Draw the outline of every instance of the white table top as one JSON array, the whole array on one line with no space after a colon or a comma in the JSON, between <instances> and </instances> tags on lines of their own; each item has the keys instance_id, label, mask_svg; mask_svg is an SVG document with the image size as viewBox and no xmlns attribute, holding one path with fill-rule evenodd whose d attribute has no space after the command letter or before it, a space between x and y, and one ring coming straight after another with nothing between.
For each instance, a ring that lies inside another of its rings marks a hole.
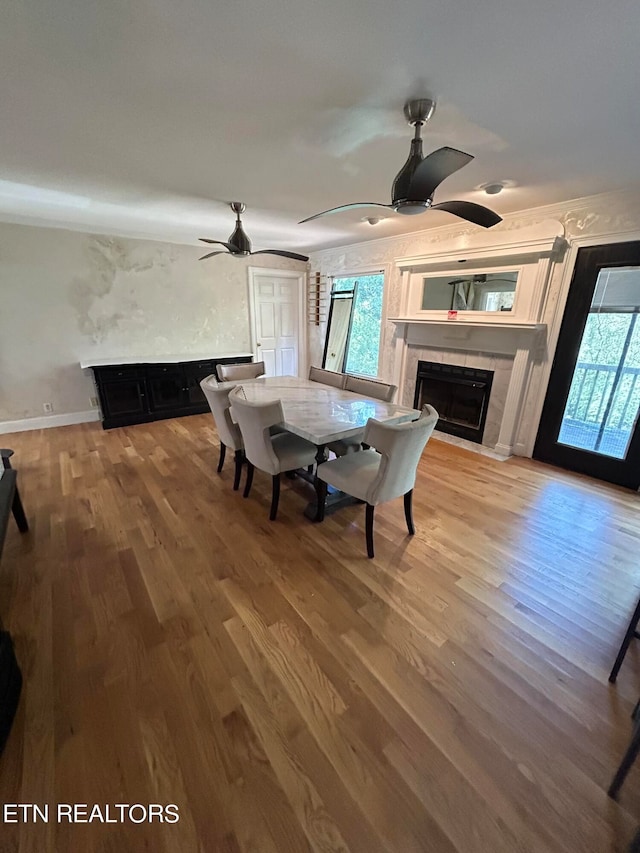
<instances>
[{"instance_id":1,"label":"white table top","mask_svg":"<svg viewBox=\"0 0 640 853\"><path fill-rule=\"evenodd\" d=\"M419 417L419 411L308 380L289 376L285 376L221 383L224 387L242 386L249 402L267 402L281 400L285 418L283 425L285 429L317 445L322 445L357 434L364 428L369 418L392 424L413 421Z\"/></svg>"},{"instance_id":2,"label":"white table top","mask_svg":"<svg viewBox=\"0 0 640 853\"><path fill-rule=\"evenodd\" d=\"M162 355L115 356L107 358L92 358L88 357L80 361L81 368L138 364L173 363L214 360L218 358L235 358L253 355L249 353L235 353L213 354L210 350L207 354L189 353Z\"/></svg>"}]
</instances>

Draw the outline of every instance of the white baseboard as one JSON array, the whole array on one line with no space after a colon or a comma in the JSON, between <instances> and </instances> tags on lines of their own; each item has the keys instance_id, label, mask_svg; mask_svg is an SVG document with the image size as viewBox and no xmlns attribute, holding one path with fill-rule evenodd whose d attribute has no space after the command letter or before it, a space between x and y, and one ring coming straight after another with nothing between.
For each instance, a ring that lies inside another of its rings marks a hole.
<instances>
[{"instance_id":1,"label":"white baseboard","mask_svg":"<svg viewBox=\"0 0 640 853\"><path fill-rule=\"evenodd\" d=\"M12 421L0 422L0 434L26 431L63 426L96 421L100 420L100 411L96 409L65 414L58 414Z\"/></svg>"}]
</instances>

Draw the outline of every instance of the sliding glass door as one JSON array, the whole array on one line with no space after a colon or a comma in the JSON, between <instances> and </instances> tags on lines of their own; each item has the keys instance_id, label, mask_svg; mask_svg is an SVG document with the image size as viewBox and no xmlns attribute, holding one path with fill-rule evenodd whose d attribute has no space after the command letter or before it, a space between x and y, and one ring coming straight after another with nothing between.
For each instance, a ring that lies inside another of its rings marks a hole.
<instances>
[{"instance_id":1,"label":"sliding glass door","mask_svg":"<svg viewBox=\"0 0 640 853\"><path fill-rule=\"evenodd\" d=\"M534 453L536 458L633 488L640 486L640 432L637 427L640 402L640 243L632 242L579 250Z\"/></svg>"}]
</instances>

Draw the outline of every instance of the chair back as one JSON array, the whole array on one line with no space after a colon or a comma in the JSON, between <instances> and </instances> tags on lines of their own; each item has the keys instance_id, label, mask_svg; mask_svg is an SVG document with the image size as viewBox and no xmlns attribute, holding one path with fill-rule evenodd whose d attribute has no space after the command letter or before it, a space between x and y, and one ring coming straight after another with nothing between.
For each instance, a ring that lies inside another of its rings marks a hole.
<instances>
[{"instance_id":1,"label":"chair back","mask_svg":"<svg viewBox=\"0 0 640 853\"><path fill-rule=\"evenodd\" d=\"M229 394L231 389L220 387L213 374L206 377L200 382L200 386L206 398L212 413L220 441L231 450L239 450L243 448L242 436L238 425L231 420Z\"/></svg>"},{"instance_id":2,"label":"chair back","mask_svg":"<svg viewBox=\"0 0 640 853\"><path fill-rule=\"evenodd\" d=\"M362 378L347 374L345 386L346 390L386 402L391 402L397 389L397 386L385 383L375 380Z\"/></svg>"},{"instance_id":3,"label":"chair back","mask_svg":"<svg viewBox=\"0 0 640 853\"><path fill-rule=\"evenodd\" d=\"M230 381L257 378L265 374L265 364L263 360L258 362L233 364L217 364L217 370L219 381Z\"/></svg>"},{"instance_id":4,"label":"chair back","mask_svg":"<svg viewBox=\"0 0 640 853\"><path fill-rule=\"evenodd\" d=\"M317 367L311 366L309 370L309 380L343 389L345 386L346 374Z\"/></svg>"},{"instance_id":5,"label":"chair back","mask_svg":"<svg viewBox=\"0 0 640 853\"><path fill-rule=\"evenodd\" d=\"M255 403L246 400L243 389L240 385L233 388L229 393L229 400L232 410L232 416L236 421L241 433L246 457L256 468L271 474L277 474L280 470L279 460L273 448L270 432L270 428L284 421L284 416L280 400L264 403Z\"/></svg>"},{"instance_id":6,"label":"chair back","mask_svg":"<svg viewBox=\"0 0 640 853\"><path fill-rule=\"evenodd\" d=\"M366 501L373 505L402 496L414 488L417 468L422 452L436 425L439 416L436 410L429 405L425 405L418 420L408 423L389 425L373 419L369 419L364 434L364 442L375 448L381 456L379 469L367 492Z\"/></svg>"}]
</instances>

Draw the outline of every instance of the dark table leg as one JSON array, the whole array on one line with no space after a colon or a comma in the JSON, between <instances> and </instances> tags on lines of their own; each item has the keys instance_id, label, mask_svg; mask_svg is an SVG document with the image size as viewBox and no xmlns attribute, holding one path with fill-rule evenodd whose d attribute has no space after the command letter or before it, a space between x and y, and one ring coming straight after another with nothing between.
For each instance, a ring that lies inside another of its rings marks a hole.
<instances>
[{"instance_id":1,"label":"dark table leg","mask_svg":"<svg viewBox=\"0 0 640 853\"><path fill-rule=\"evenodd\" d=\"M316 457L316 471L312 479L303 471L298 472L299 477L313 483L316 491L316 499L308 504L304 511L305 517L315 522L321 522L326 514L330 514L345 506L349 506L359 502L353 497L326 484L317 477L317 466L326 461L325 446L318 446Z\"/></svg>"},{"instance_id":2,"label":"dark table leg","mask_svg":"<svg viewBox=\"0 0 640 853\"><path fill-rule=\"evenodd\" d=\"M316 493L316 511L313 520L320 523L324 518L327 493L327 487L325 483L319 479L317 474L318 466L325 461L325 446L321 444L318 448L316 455L316 466L314 482Z\"/></svg>"}]
</instances>

